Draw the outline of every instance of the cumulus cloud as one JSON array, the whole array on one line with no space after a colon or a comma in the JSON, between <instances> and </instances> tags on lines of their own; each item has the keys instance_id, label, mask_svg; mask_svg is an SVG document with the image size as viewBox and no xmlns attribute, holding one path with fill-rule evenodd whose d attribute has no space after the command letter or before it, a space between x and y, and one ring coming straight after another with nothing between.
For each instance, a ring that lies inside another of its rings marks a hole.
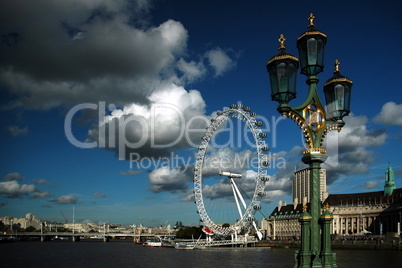
<instances>
[{"instance_id":1,"label":"cumulus cloud","mask_svg":"<svg viewBox=\"0 0 402 268\"><path fill-rule=\"evenodd\" d=\"M149 21L150 1L144 0L126 0L110 1L106 0L86 1L77 0L65 1L40 0L40 5L26 5L20 0L14 0L4 5L0 12L2 20L0 49L3 53L0 71L0 84L17 98L8 103L8 107L23 107L37 109L49 109L61 106L69 106L79 103L104 101L121 106L132 103L147 105L152 101L149 97L160 84L167 79L175 80L177 84L192 82L204 76L206 68L200 55L200 62L186 61L188 33L184 26L178 21L168 20L158 25L151 25ZM214 49L207 53L208 60L216 75L220 75L235 63L226 52L220 49Z\"/></svg>"},{"instance_id":2,"label":"cumulus cloud","mask_svg":"<svg viewBox=\"0 0 402 268\"><path fill-rule=\"evenodd\" d=\"M40 191L33 193L31 196L32 199L42 198L49 197L53 196L53 195L46 191Z\"/></svg>"},{"instance_id":3,"label":"cumulus cloud","mask_svg":"<svg viewBox=\"0 0 402 268\"><path fill-rule=\"evenodd\" d=\"M37 190L33 184L19 184L18 181L14 180L9 180L11 181L0 182L0 194L4 194L8 198L19 198L24 195L27 195L36 191L38 191Z\"/></svg>"},{"instance_id":4,"label":"cumulus cloud","mask_svg":"<svg viewBox=\"0 0 402 268\"><path fill-rule=\"evenodd\" d=\"M402 116L401 118L402 112L402 104L395 104L397 103L391 101L384 104L379 114L374 117L373 121L377 123L381 123L387 125L393 125L402 126Z\"/></svg>"},{"instance_id":5,"label":"cumulus cloud","mask_svg":"<svg viewBox=\"0 0 402 268\"><path fill-rule=\"evenodd\" d=\"M193 61L187 62L182 58L177 62L177 67L179 71L183 73L183 76L180 78L185 82L190 83L195 81L203 77L206 73L206 68L203 63L202 61L198 62Z\"/></svg>"},{"instance_id":6,"label":"cumulus cloud","mask_svg":"<svg viewBox=\"0 0 402 268\"><path fill-rule=\"evenodd\" d=\"M378 182L376 181L368 181L364 183L363 186L365 189L373 189L377 187L378 186Z\"/></svg>"},{"instance_id":7,"label":"cumulus cloud","mask_svg":"<svg viewBox=\"0 0 402 268\"><path fill-rule=\"evenodd\" d=\"M1 80L11 92L21 96L15 101L14 106L26 105L40 109L54 107L62 104L89 101L98 101L100 97L117 103L138 102L145 103L147 94L153 90L152 86L146 86L149 82L157 78L162 71L174 63L176 56L186 50L187 32L181 23L169 20L158 26L144 29L130 25L144 8L146 1L113 1L114 5L107 1L76 1L58 2L42 0L40 5L28 6L17 0L9 3L0 11L3 23L1 48L3 52L2 69L0 76ZM139 11L130 17L127 7L133 3L137 4L131 11Z\"/></svg>"},{"instance_id":8,"label":"cumulus cloud","mask_svg":"<svg viewBox=\"0 0 402 268\"><path fill-rule=\"evenodd\" d=\"M164 191L174 193L182 193L188 189L188 183L189 179L186 173L179 169L180 168L169 169L169 167L162 167L153 171L149 175L149 181L151 185L150 190L155 193L164 192Z\"/></svg>"},{"instance_id":9,"label":"cumulus cloud","mask_svg":"<svg viewBox=\"0 0 402 268\"><path fill-rule=\"evenodd\" d=\"M63 195L57 198L58 199L49 200L49 202L53 202L57 204L75 204L79 201L78 200L74 195L70 194L71 195Z\"/></svg>"},{"instance_id":10,"label":"cumulus cloud","mask_svg":"<svg viewBox=\"0 0 402 268\"><path fill-rule=\"evenodd\" d=\"M28 196L33 199L42 198L52 196L49 192L40 190L33 184L19 184L24 178L21 174L17 172L7 174L4 178L4 182L0 182L0 194L4 194L8 198L21 198L25 196ZM40 179L41 180L34 180L33 183L40 184L44 184L48 181Z\"/></svg>"},{"instance_id":11,"label":"cumulus cloud","mask_svg":"<svg viewBox=\"0 0 402 268\"><path fill-rule=\"evenodd\" d=\"M230 69L235 65L234 61L228 56L228 52L221 49L221 48L217 48L206 52L205 56L208 60L210 66L213 68L215 72L215 76L219 76L221 75Z\"/></svg>"},{"instance_id":12,"label":"cumulus cloud","mask_svg":"<svg viewBox=\"0 0 402 268\"><path fill-rule=\"evenodd\" d=\"M20 173L16 172L13 172L8 174L4 177L5 182L6 181L21 181L25 178Z\"/></svg>"},{"instance_id":13,"label":"cumulus cloud","mask_svg":"<svg viewBox=\"0 0 402 268\"><path fill-rule=\"evenodd\" d=\"M121 109L115 109L110 115L105 117L99 128L95 127L91 129L88 134L90 141L96 140L106 148L115 150L120 159L126 159L135 162L145 157L153 157L166 156L170 152L174 150L198 146L199 141L205 131L205 127L209 124L208 118L204 115L205 111L205 103L199 91L195 90L188 91L183 88L172 83L163 85L159 90L152 93L150 97L151 105L144 105L130 104Z\"/></svg>"},{"instance_id":14,"label":"cumulus cloud","mask_svg":"<svg viewBox=\"0 0 402 268\"><path fill-rule=\"evenodd\" d=\"M387 138L385 130L381 129L367 129L368 119L366 116L356 116L352 115L345 118L345 125L339 133L332 131L327 138L327 143L328 151L331 152L327 161L323 166L327 169L327 184L331 184L341 176L344 175L349 176L355 174L364 174L369 172L369 164L374 161L373 152L369 149L377 147L385 143Z\"/></svg>"}]
</instances>

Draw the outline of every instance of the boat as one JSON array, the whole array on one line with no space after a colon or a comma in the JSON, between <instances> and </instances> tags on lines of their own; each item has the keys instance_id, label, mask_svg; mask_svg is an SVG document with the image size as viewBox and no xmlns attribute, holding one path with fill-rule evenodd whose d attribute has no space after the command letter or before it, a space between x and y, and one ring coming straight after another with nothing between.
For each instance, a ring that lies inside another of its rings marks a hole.
<instances>
[{"instance_id":1,"label":"boat","mask_svg":"<svg viewBox=\"0 0 402 268\"><path fill-rule=\"evenodd\" d=\"M194 244L180 243L176 243L175 245L175 249L180 249L191 250L195 248L195 245Z\"/></svg>"},{"instance_id":2,"label":"boat","mask_svg":"<svg viewBox=\"0 0 402 268\"><path fill-rule=\"evenodd\" d=\"M151 239L145 240L147 241L143 243L143 246L148 247L162 247L162 240L159 238L155 238Z\"/></svg>"}]
</instances>

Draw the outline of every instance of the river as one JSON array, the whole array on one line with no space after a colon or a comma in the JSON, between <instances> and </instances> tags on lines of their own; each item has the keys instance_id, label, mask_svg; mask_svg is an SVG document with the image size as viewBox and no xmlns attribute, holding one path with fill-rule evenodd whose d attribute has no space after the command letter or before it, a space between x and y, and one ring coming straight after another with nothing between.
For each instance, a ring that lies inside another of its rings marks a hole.
<instances>
[{"instance_id":1,"label":"river","mask_svg":"<svg viewBox=\"0 0 402 268\"><path fill-rule=\"evenodd\" d=\"M217 267L221 268L228 267L294 267L294 249L268 248L257 247L253 248L214 248L202 250L178 250L171 248L147 248L129 241L113 240L107 243L99 241L82 241L78 242L64 241L41 242L37 241L26 241L0 244L1 267L114 267L118 268L123 267L189 267L206 268ZM334 250L337 254L337 263L339 268L348 267L355 268L384 267L391 268L402 267L402 251L380 250Z\"/></svg>"}]
</instances>

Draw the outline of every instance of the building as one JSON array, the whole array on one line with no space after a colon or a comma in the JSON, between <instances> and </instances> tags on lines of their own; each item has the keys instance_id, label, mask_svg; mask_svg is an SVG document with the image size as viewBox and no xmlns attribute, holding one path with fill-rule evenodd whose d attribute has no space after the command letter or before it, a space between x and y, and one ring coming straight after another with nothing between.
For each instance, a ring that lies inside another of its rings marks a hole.
<instances>
[{"instance_id":1,"label":"building","mask_svg":"<svg viewBox=\"0 0 402 268\"><path fill-rule=\"evenodd\" d=\"M25 218L17 218L9 216L1 217L0 216L0 221L1 221L6 225L14 225L16 224L20 226L20 228L25 229L31 226L32 227L34 227L36 229L40 229L41 227L42 220L38 218L33 214L31 213L27 213L29 214L26 214Z\"/></svg>"},{"instance_id":2,"label":"building","mask_svg":"<svg viewBox=\"0 0 402 268\"><path fill-rule=\"evenodd\" d=\"M305 204L310 202L310 172L309 168L308 168L294 172L294 178L292 186L292 190L293 202L295 204ZM320 173L320 199L321 201L325 200L328 196L328 192L326 190L326 169L321 168Z\"/></svg>"},{"instance_id":3,"label":"building","mask_svg":"<svg viewBox=\"0 0 402 268\"><path fill-rule=\"evenodd\" d=\"M330 195L324 202L330 206L329 211L333 214L334 218L332 224L332 233L343 235L358 235L372 233L370 234L381 235L389 232L400 233L400 227L402 207L402 187L393 191L390 195L384 191L349 194L336 194Z\"/></svg>"},{"instance_id":4,"label":"building","mask_svg":"<svg viewBox=\"0 0 402 268\"><path fill-rule=\"evenodd\" d=\"M367 234L380 235L388 233L392 233L401 234L402 210L402 188L396 189L393 170L389 165L385 174L385 180L384 191L348 194L331 194L321 203L329 205L329 211L333 214L334 218L332 223L331 234L338 235L362 235ZM302 185L309 185L309 178L306 171L302 169L302 172L295 172L295 181L293 183L293 196L294 204L287 204L280 201L269 217L263 219L262 224L262 229L265 230L267 239L296 240L300 239L300 228L299 219L304 205L308 205L308 199L302 195L307 192L302 190ZM325 197L325 188L321 187L322 197ZM303 198L303 202L299 202L299 198Z\"/></svg>"}]
</instances>

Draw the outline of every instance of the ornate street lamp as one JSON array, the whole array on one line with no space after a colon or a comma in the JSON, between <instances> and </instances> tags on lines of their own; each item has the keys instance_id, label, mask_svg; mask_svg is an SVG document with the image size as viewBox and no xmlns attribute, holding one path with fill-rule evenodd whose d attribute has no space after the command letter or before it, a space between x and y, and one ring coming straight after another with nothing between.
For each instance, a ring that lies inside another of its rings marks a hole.
<instances>
[{"instance_id":1,"label":"ornate street lamp","mask_svg":"<svg viewBox=\"0 0 402 268\"><path fill-rule=\"evenodd\" d=\"M300 36L297 41L297 48L298 48L301 65L301 73L310 76L314 76L323 71L324 65L324 51L327 39L326 35L316 29L313 21L315 17L310 13L309 21L308 30Z\"/></svg>"},{"instance_id":2,"label":"ornate street lamp","mask_svg":"<svg viewBox=\"0 0 402 268\"><path fill-rule=\"evenodd\" d=\"M280 45L278 49L279 53L269 60L267 64L267 69L270 75L271 86L272 92L272 100L278 101L280 105L277 110L282 114L286 114L290 110L290 106L288 104L289 101L296 97L296 81L298 65L298 59L294 56L288 53L287 53L285 44L284 43L286 40L283 34L281 34L279 39Z\"/></svg>"},{"instance_id":3,"label":"ornate street lamp","mask_svg":"<svg viewBox=\"0 0 402 268\"><path fill-rule=\"evenodd\" d=\"M297 41L300 63L300 72L308 77L306 82L309 86L308 96L300 106L291 107L288 102L296 97L296 71L298 67L298 59L286 52L283 35L277 40L280 42L279 53L268 61L267 66L271 84L271 92L272 100L278 101L279 105L277 109L284 117L290 117L301 127L308 147L303 153L302 161L310 166L310 206L304 208L303 216L300 220L303 226L301 236L302 242L300 251L296 251L296 267L336 267L335 255L330 248L330 232L329 228L332 216L327 207L323 210L321 206L320 193L320 173L321 165L326 159L326 149L321 146L328 132L335 129L340 131L344 124L343 117L348 115L350 111L350 105L352 81L340 74L339 61L335 62L334 76L325 83L324 90L326 101L326 110L323 106L317 92L317 84L319 80L316 75L324 70L324 51L327 38L325 34L317 30L314 23L314 16L310 13L308 30L301 35Z\"/></svg>"},{"instance_id":4,"label":"ornate street lamp","mask_svg":"<svg viewBox=\"0 0 402 268\"><path fill-rule=\"evenodd\" d=\"M334 76L325 83L324 87L324 91L326 100L327 108L327 112L333 119L338 120L342 120L343 117L348 115L350 111L351 89L352 85L352 81L340 74L340 70L339 68L340 62L336 59L335 64Z\"/></svg>"}]
</instances>

